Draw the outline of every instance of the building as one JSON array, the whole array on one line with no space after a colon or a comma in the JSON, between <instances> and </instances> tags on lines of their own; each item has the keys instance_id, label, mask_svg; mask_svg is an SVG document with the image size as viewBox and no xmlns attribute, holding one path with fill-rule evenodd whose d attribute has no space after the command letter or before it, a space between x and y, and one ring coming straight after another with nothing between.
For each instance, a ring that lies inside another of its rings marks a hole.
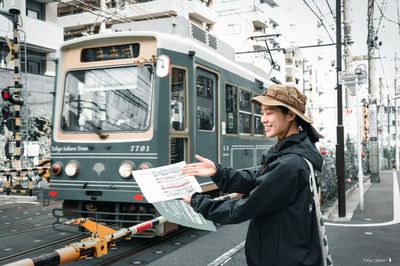
<instances>
[{"instance_id":1,"label":"building","mask_svg":"<svg viewBox=\"0 0 400 266\"><path fill-rule=\"evenodd\" d=\"M81 1L69 0L59 3L57 9L59 25L64 28L64 38L65 40L90 34L95 34L108 29L111 30L112 25L130 22L151 20L169 17L184 17L192 23L197 25L203 29L208 31L213 27L216 21L216 16L212 9L212 0L195 0L191 1L181 0L95 0Z\"/></svg>"},{"instance_id":2,"label":"building","mask_svg":"<svg viewBox=\"0 0 400 266\"><path fill-rule=\"evenodd\" d=\"M275 14L275 8L279 6L275 1L271 0L252 1L240 0L230 1L218 0L214 2L213 7L217 14L217 22L211 31L233 47L236 52L236 61L245 62L256 67L253 71L259 71L259 74L266 74L268 78L278 83L285 82L285 60L282 52L279 24L273 14Z\"/></svg>"},{"instance_id":3,"label":"building","mask_svg":"<svg viewBox=\"0 0 400 266\"><path fill-rule=\"evenodd\" d=\"M22 93L25 103L22 112L28 114L34 114L40 111L50 114L52 106L54 82L56 51L63 40L63 31L61 27L57 25L57 3L49 0L0 0L0 9L4 12L8 12L10 8L14 8L19 9L21 13L20 20L19 35L21 66L21 82L24 86ZM6 57L10 50L6 42L6 35L11 41L13 38L13 23L3 16L0 16L0 87L5 87L10 85L12 81L14 73L14 68L13 61L7 62Z\"/></svg>"}]
</instances>

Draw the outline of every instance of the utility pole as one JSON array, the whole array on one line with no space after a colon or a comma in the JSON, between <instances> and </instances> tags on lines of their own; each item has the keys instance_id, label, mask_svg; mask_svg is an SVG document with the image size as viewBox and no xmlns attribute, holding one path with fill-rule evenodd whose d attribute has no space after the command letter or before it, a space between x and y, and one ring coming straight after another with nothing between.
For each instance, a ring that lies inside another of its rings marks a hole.
<instances>
[{"instance_id":1,"label":"utility pole","mask_svg":"<svg viewBox=\"0 0 400 266\"><path fill-rule=\"evenodd\" d=\"M338 121L337 128L336 160L336 170L338 182L338 211L339 217L346 217L345 185L344 174L344 138L343 115L343 104L342 85L341 81L342 69L342 47L341 20L341 0L336 0L336 49L337 55L336 59L337 65L337 117Z\"/></svg>"},{"instance_id":2,"label":"utility pole","mask_svg":"<svg viewBox=\"0 0 400 266\"><path fill-rule=\"evenodd\" d=\"M399 168L399 138L398 133L399 135L398 126L398 110L397 99L399 96L400 95L399 90L397 86L397 79L399 72L397 64L397 53L395 53L395 59L394 57L395 67L395 76L394 80L395 98L395 166L394 166L397 171Z\"/></svg>"},{"instance_id":3,"label":"utility pole","mask_svg":"<svg viewBox=\"0 0 400 266\"><path fill-rule=\"evenodd\" d=\"M344 43L344 55L345 73L349 73L352 72L353 67L353 63L351 48L351 42L352 44L351 35L350 14L350 0L343 0L343 21ZM345 96L346 94L345 100L346 98L346 108L350 108L354 106L353 101L352 102L353 97L350 91L348 90L344 90L346 91Z\"/></svg>"},{"instance_id":4,"label":"utility pole","mask_svg":"<svg viewBox=\"0 0 400 266\"><path fill-rule=\"evenodd\" d=\"M368 0L368 9L367 13L368 17L368 34L367 38L368 50L368 84L370 99L370 126L369 130L370 134L369 144L370 164L370 178L372 183L380 182L380 176L379 178L380 168L380 147L378 139L377 120L377 111L378 89L375 70L375 63L376 43L377 39L374 33L374 0Z\"/></svg>"},{"instance_id":5,"label":"utility pole","mask_svg":"<svg viewBox=\"0 0 400 266\"><path fill-rule=\"evenodd\" d=\"M378 128L379 132L378 139L379 143L379 147L380 147L378 151L379 152L380 166L380 170L383 170L385 165L383 150L385 133L386 132L385 127L383 123L385 114L385 101L384 97L385 93L384 92L383 80L381 77L378 79L378 83L380 99L378 106L379 110L379 118L378 123L379 127Z\"/></svg>"}]
</instances>

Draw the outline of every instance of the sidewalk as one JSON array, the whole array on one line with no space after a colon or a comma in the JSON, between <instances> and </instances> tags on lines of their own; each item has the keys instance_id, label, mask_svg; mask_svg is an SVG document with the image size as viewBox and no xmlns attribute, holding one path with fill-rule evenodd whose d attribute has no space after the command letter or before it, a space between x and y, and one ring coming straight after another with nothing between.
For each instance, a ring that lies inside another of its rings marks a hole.
<instances>
[{"instance_id":1,"label":"sidewalk","mask_svg":"<svg viewBox=\"0 0 400 266\"><path fill-rule=\"evenodd\" d=\"M346 201L346 217L339 217L338 212L338 199L330 206L326 207L322 210L324 219L326 221L338 222L343 221L350 221L360 202L360 195L359 182L353 186L353 187L346 191L345 197ZM366 177L364 180L363 185L364 197L371 185L370 178Z\"/></svg>"}]
</instances>

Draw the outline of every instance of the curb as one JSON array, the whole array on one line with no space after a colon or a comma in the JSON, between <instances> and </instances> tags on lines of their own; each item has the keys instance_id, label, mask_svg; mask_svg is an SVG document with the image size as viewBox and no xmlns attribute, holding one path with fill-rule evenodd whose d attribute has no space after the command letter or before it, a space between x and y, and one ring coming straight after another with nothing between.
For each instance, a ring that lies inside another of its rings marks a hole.
<instances>
[{"instance_id":1,"label":"curb","mask_svg":"<svg viewBox=\"0 0 400 266\"><path fill-rule=\"evenodd\" d=\"M37 201L37 197L35 196L28 196L10 195L0 195L0 201L5 202L21 203L30 202L35 202Z\"/></svg>"},{"instance_id":2,"label":"curb","mask_svg":"<svg viewBox=\"0 0 400 266\"><path fill-rule=\"evenodd\" d=\"M335 214L337 214L338 204L338 200L337 198L333 205L327 208L326 209L324 213L322 213L323 219L326 221L333 221L335 217ZM352 187L347 190L346 189L345 197L347 200L350 196L355 190L359 188L359 183L357 183L352 186ZM370 178L369 174L368 176L364 176L363 183L364 185ZM346 215L347 216L342 218L351 218L353 214L354 210L351 212L351 216L349 217ZM364 195L366 193L367 189L365 189L364 191Z\"/></svg>"}]
</instances>

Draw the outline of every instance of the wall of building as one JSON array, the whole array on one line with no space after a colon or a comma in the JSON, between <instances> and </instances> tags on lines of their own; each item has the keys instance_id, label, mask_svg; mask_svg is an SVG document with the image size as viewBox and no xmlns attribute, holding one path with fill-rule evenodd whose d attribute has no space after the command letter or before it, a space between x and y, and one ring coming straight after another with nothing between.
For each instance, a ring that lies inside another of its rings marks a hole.
<instances>
[{"instance_id":1,"label":"wall of building","mask_svg":"<svg viewBox=\"0 0 400 266\"><path fill-rule=\"evenodd\" d=\"M54 86L54 76L43 75L27 74L21 73L21 83L23 84L22 95L25 96L23 108L28 116L35 116L43 112L47 114L51 117L52 113L53 96ZM13 77L13 71L8 69L0 69L0 88L4 88L13 84L12 75ZM0 105L3 107L4 103L3 101Z\"/></svg>"}]
</instances>

